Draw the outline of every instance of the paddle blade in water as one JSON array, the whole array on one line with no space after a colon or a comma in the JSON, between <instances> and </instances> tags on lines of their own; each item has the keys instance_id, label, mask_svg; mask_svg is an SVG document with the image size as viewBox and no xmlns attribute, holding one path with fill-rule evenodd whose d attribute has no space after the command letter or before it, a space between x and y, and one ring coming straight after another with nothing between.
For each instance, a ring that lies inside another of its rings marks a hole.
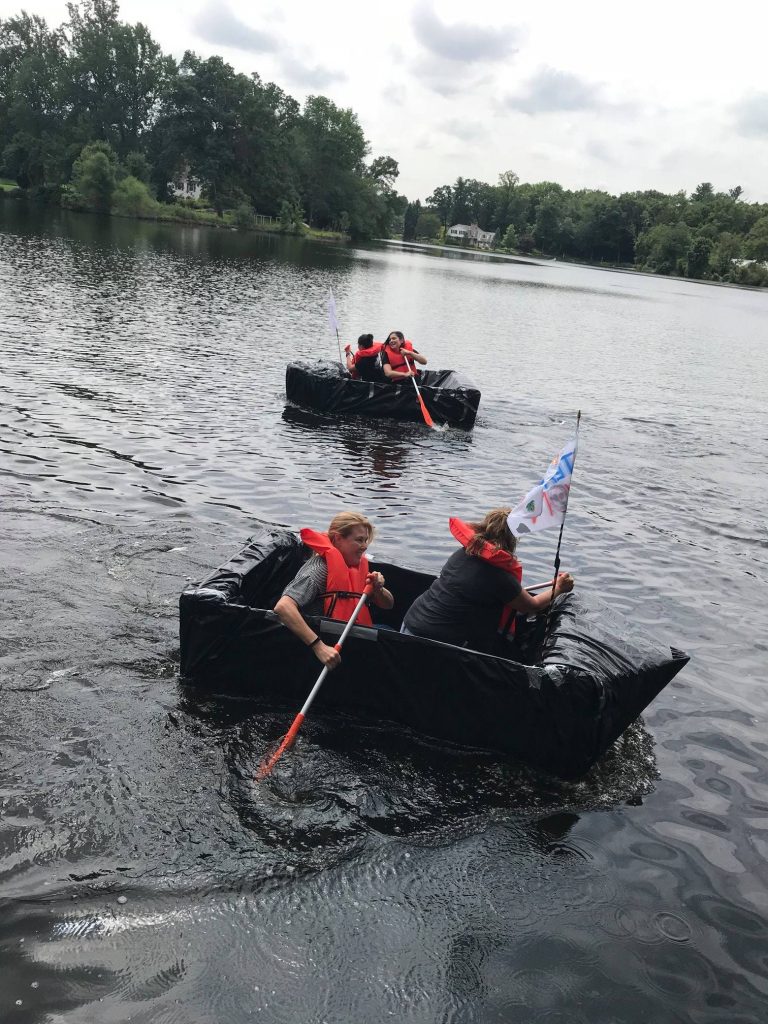
<instances>
[{"instance_id":1,"label":"paddle blade in water","mask_svg":"<svg viewBox=\"0 0 768 1024\"><path fill-rule=\"evenodd\" d=\"M427 425L434 429L435 429L435 425L420 393L417 391L419 401L424 419Z\"/></svg>"},{"instance_id":2,"label":"paddle blade in water","mask_svg":"<svg viewBox=\"0 0 768 1024\"><path fill-rule=\"evenodd\" d=\"M258 768L256 774L256 780L261 781L271 773L275 765L285 751L291 748L294 743L299 730L304 720L304 715L299 711L289 730L280 742L275 751L267 753Z\"/></svg>"}]
</instances>

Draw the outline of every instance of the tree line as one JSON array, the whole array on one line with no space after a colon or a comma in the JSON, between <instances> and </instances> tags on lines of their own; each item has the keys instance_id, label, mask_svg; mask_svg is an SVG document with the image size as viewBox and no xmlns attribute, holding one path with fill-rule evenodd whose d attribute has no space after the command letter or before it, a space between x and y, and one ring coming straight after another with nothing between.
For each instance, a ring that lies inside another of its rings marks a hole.
<instances>
[{"instance_id":1,"label":"tree line","mask_svg":"<svg viewBox=\"0 0 768 1024\"><path fill-rule=\"evenodd\" d=\"M273 83L263 82L258 75L237 73L217 55L204 60L189 50L179 62L164 53L144 25L120 22L118 0L86 0L68 5L68 22L51 29L43 18L25 13L0 21L0 176L14 181L33 196L60 200L67 206L141 214L173 198L168 184L185 175L202 183L204 199L219 215L236 210L245 221L255 213L281 218L285 225L309 225L365 237L389 232L392 217L403 211L408 201L393 190L399 166L390 156L368 160L371 150L355 113L322 96L309 96L303 106Z\"/></svg>"},{"instance_id":2,"label":"tree line","mask_svg":"<svg viewBox=\"0 0 768 1024\"><path fill-rule=\"evenodd\" d=\"M475 224L495 234L495 245L506 250L631 267L657 273L768 286L768 204L746 203L740 186L719 193L706 181L689 194L645 190L612 195L601 190L568 190L553 182L522 183L512 170L501 174L495 185L464 177L435 189L423 205L395 192L399 164L390 155L370 160L370 148L355 112L317 94L301 104L273 83L235 71L217 55L204 60L189 50L179 62L164 54L144 25L120 22L118 0L85 0L68 4L68 21L51 29L43 18L25 13L0 21L0 177L17 182L28 194L78 208L154 217L174 198L168 184L186 176L202 184L204 204L239 226L251 226L257 213L278 218L286 230L302 231L304 223L362 238L379 236L443 240L451 223Z\"/></svg>"},{"instance_id":3,"label":"tree line","mask_svg":"<svg viewBox=\"0 0 768 1024\"><path fill-rule=\"evenodd\" d=\"M450 225L476 223L485 230L494 231L498 247L526 254L534 252L582 261L632 267L650 272L746 284L768 286L768 235L768 204L745 203L741 186L717 193L710 182L700 183L690 196L682 191L671 195L654 190L627 192L617 196L598 190L567 190L555 182L522 183L513 171L502 173L496 185L459 177L454 184L437 187L424 203L409 203L403 218L403 239L426 238L441 239Z\"/></svg>"}]
</instances>

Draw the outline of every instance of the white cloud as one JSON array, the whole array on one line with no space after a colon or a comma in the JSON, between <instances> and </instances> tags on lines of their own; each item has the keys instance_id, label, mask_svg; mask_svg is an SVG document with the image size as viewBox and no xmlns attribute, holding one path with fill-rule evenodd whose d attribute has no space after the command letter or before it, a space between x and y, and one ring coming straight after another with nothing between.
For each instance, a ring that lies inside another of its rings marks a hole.
<instances>
[{"instance_id":1,"label":"white cloud","mask_svg":"<svg viewBox=\"0 0 768 1024\"><path fill-rule=\"evenodd\" d=\"M480 61L490 62L501 60L512 54L520 34L517 28L495 24L486 25L457 22L449 25L440 20L436 14L432 3L423 0L413 13L412 22L416 38L426 49L439 58L462 64Z\"/></svg>"},{"instance_id":2,"label":"white cloud","mask_svg":"<svg viewBox=\"0 0 768 1024\"><path fill-rule=\"evenodd\" d=\"M216 0L209 0L193 20L192 24L198 36L206 42L221 46L257 53L271 52L279 48L278 40L270 33L252 28L233 13L227 4Z\"/></svg>"}]
</instances>

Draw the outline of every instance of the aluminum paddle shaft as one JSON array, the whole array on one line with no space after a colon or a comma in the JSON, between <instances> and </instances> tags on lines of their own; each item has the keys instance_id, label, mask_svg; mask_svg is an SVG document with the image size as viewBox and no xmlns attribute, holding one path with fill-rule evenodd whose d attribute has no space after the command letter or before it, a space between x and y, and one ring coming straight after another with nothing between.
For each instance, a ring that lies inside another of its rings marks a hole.
<instances>
[{"instance_id":1,"label":"aluminum paddle shaft","mask_svg":"<svg viewBox=\"0 0 768 1024\"><path fill-rule=\"evenodd\" d=\"M306 700L274 754L261 764L257 772L257 779L261 780L269 775L284 751L293 746L299 730L314 700L330 670L326 665L321 672ZM340 652L344 643L358 616L373 591L373 585L369 583L365 588L351 616L345 625L337 643L333 645L336 651Z\"/></svg>"}]
</instances>

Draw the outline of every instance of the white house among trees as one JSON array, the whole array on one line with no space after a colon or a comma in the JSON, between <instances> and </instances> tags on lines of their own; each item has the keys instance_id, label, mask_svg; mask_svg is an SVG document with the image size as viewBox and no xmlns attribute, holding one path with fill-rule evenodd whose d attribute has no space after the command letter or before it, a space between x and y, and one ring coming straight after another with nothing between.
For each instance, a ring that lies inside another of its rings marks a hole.
<instances>
[{"instance_id":1,"label":"white house among trees","mask_svg":"<svg viewBox=\"0 0 768 1024\"><path fill-rule=\"evenodd\" d=\"M189 176L189 167L185 166L180 173L173 181L168 183L169 189L175 197L182 198L199 199L202 192L202 187L199 181Z\"/></svg>"},{"instance_id":2,"label":"white house among trees","mask_svg":"<svg viewBox=\"0 0 768 1024\"><path fill-rule=\"evenodd\" d=\"M483 231L476 223L471 225L457 224L449 228L446 237L453 240L462 241L469 245L474 245L483 248L490 248L493 242L495 236L495 232Z\"/></svg>"}]
</instances>

